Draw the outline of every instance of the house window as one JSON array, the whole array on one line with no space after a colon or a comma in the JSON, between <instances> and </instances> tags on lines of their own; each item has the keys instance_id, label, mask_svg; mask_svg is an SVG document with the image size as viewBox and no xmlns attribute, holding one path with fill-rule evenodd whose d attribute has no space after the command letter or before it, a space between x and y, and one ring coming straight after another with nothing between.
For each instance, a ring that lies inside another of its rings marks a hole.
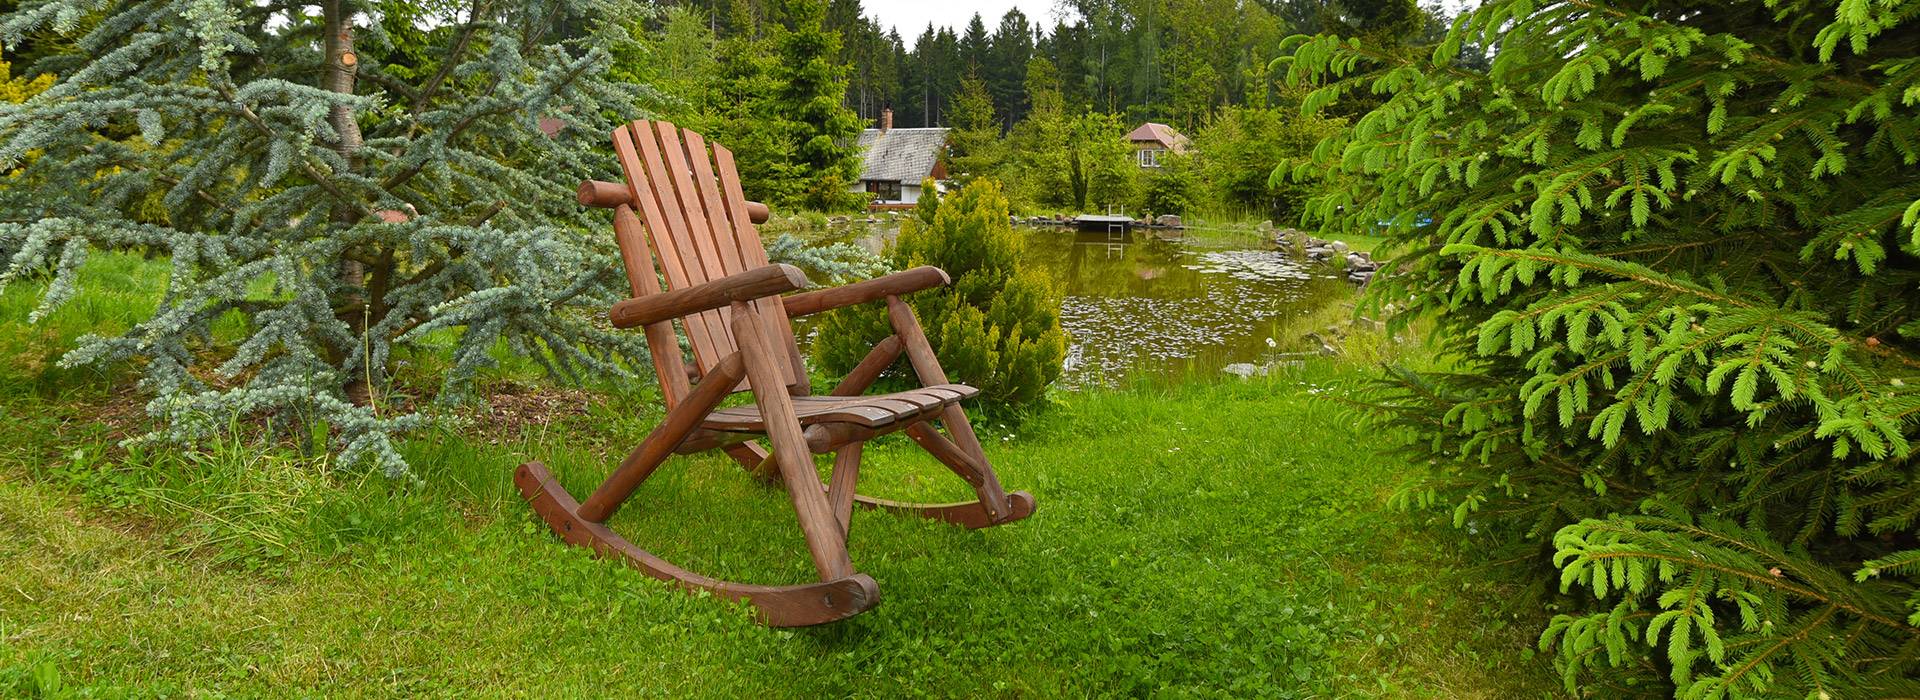
<instances>
[{"instance_id":1,"label":"house window","mask_svg":"<svg viewBox=\"0 0 1920 700\"><path fill-rule=\"evenodd\" d=\"M1156 168L1160 167L1160 158L1161 154L1165 153L1166 149L1154 148L1144 148L1137 150L1136 154L1139 167L1146 168Z\"/></svg>"},{"instance_id":2,"label":"house window","mask_svg":"<svg viewBox=\"0 0 1920 700\"><path fill-rule=\"evenodd\" d=\"M896 181L869 180L865 182L867 192L873 195L874 200L882 202L897 202L902 200L902 190L900 182Z\"/></svg>"}]
</instances>

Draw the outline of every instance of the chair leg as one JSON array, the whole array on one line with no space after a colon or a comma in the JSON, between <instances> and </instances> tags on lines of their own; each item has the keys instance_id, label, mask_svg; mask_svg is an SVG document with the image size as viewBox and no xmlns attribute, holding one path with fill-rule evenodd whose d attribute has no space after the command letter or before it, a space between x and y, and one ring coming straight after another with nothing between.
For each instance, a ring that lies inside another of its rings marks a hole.
<instances>
[{"instance_id":1,"label":"chair leg","mask_svg":"<svg viewBox=\"0 0 1920 700\"><path fill-rule=\"evenodd\" d=\"M817 570L824 582L852 576L853 570L845 544L845 536L827 501L787 389L774 363L777 357L764 334L764 326L750 304L735 302L732 306L732 327L745 362L749 384L761 413L772 448L772 457L786 485Z\"/></svg>"},{"instance_id":2,"label":"chair leg","mask_svg":"<svg viewBox=\"0 0 1920 700\"><path fill-rule=\"evenodd\" d=\"M951 470L968 482L975 492L990 518L997 520L1007 516L1010 512L1008 497L989 464L983 460L976 458L932 428L928 423L922 422L906 428L907 435Z\"/></svg>"},{"instance_id":3,"label":"chair leg","mask_svg":"<svg viewBox=\"0 0 1920 700\"><path fill-rule=\"evenodd\" d=\"M996 519L1010 515L1007 495L997 478L969 421L960 405L952 404L943 408L940 419L947 432L954 438L951 442L941 438L923 423L909 428L909 436L958 473L973 472L978 479L969 479L982 501ZM901 342L918 379L925 386L948 383L948 379L910 306L896 296L888 296L887 303L890 323ZM952 454L943 455L942 450L956 446L973 464L963 464Z\"/></svg>"},{"instance_id":4,"label":"chair leg","mask_svg":"<svg viewBox=\"0 0 1920 700\"><path fill-rule=\"evenodd\" d=\"M770 452L758 442L749 440L728 445L722 448L723 452L754 477L769 484L779 484L778 472L769 460Z\"/></svg>"},{"instance_id":5,"label":"chair leg","mask_svg":"<svg viewBox=\"0 0 1920 700\"><path fill-rule=\"evenodd\" d=\"M831 509L841 526L842 538L847 537L850 533L852 509L864 443L857 442L842 447L836 452L834 464L828 488Z\"/></svg>"}]
</instances>

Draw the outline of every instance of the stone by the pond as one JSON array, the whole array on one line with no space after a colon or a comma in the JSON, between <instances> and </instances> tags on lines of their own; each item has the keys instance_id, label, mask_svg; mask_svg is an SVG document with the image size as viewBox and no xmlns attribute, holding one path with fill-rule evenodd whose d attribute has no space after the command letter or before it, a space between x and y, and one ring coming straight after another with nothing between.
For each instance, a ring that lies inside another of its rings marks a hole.
<instances>
[{"instance_id":1,"label":"stone by the pond","mask_svg":"<svg viewBox=\"0 0 1920 700\"><path fill-rule=\"evenodd\" d=\"M1269 374L1270 367L1243 362L1230 364L1222 368L1224 372L1246 379L1256 376L1265 376Z\"/></svg>"},{"instance_id":2,"label":"stone by the pond","mask_svg":"<svg viewBox=\"0 0 1920 700\"><path fill-rule=\"evenodd\" d=\"M1271 220L1263 220L1256 225L1255 229L1257 232L1264 233L1269 232L1274 230L1274 225Z\"/></svg>"},{"instance_id":3,"label":"stone by the pond","mask_svg":"<svg viewBox=\"0 0 1920 700\"><path fill-rule=\"evenodd\" d=\"M1347 268L1351 271L1372 271L1378 269L1378 264L1372 260L1366 253L1357 252L1349 253L1346 257Z\"/></svg>"},{"instance_id":4,"label":"stone by the pond","mask_svg":"<svg viewBox=\"0 0 1920 700\"><path fill-rule=\"evenodd\" d=\"M1181 217L1177 215L1167 214L1156 217L1155 221L1155 225L1166 227L1173 227L1177 228L1183 226L1183 222Z\"/></svg>"},{"instance_id":5,"label":"stone by the pond","mask_svg":"<svg viewBox=\"0 0 1920 700\"><path fill-rule=\"evenodd\" d=\"M1348 244L1343 241L1335 240L1329 246L1335 253L1343 256L1351 250Z\"/></svg>"}]
</instances>

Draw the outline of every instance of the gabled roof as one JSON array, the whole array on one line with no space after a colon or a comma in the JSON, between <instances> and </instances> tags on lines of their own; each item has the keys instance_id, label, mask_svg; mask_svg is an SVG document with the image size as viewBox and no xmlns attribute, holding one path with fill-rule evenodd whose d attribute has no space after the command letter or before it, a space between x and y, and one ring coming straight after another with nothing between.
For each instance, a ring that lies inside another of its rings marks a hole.
<instances>
[{"instance_id":1,"label":"gabled roof","mask_svg":"<svg viewBox=\"0 0 1920 700\"><path fill-rule=\"evenodd\" d=\"M895 128L890 130L866 129L858 136L858 143L863 161L861 180L894 181L916 185L933 173L944 149L949 128Z\"/></svg>"},{"instance_id":2,"label":"gabled roof","mask_svg":"<svg viewBox=\"0 0 1920 700\"><path fill-rule=\"evenodd\" d=\"M1190 142L1188 138L1164 124L1150 122L1146 122L1130 132L1127 136L1128 140L1136 143L1145 142L1158 143L1164 147L1178 151L1186 150Z\"/></svg>"}]
</instances>

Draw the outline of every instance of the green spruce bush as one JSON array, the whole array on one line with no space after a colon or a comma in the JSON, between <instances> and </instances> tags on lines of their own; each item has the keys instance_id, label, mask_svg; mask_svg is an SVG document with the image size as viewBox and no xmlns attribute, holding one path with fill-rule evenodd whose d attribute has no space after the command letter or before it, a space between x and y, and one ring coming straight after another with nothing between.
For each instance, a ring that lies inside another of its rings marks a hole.
<instances>
[{"instance_id":1,"label":"green spruce bush","mask_svg":"<svg viewBox=\"0 0 1920 700\"><path fill-rule=\"evenodd\" d=\"M1331 37L1293 40L1289 80L1318 83L1305 106L1317 110L1356 94L1385 100L1282 175L1328 178L1309 208L1329 232L1368 232L1384 221L1405 254L1373 283L1374 307L1436 320L1446 372L1396 371L1377 393L1377 415L1415 437L1408 450L1437 473L1405 500L1450 509L1454 522L1523 549L1566 597L1540 644L1555 653L1570 689L1601 697L1654 691L1692 698L1913 696L1920 683L1920 470L1912 454L1920 413L1920 2L1887 0L1737 2L1495 0L1460 18L1432 55ZM1467 44L1494 48L1484 70L1453 62Z\"/></svg>"},{"instance_id":2,"label":"green spruce bush","mask_svg":"<svg viewBox=\"0 0 1920 700\"><path fill-rule=\"evenodd\" d=\"M944 200L930 180L923 185L925 192L885 255L896 270L931 264L944 270L952 277L952 285L907 296L950 380L978 387L986 401L1003 408L1034 404L1060 374L1065 352L1065 335L1059 320L1060 298L1042 275L1020 265L1023 243L1010 224L1007 201L998 182L981 177ZM892 333L883 304L876 303L834 311L823 320L812 352L825 371L843 375L859 362L874 344Z\"/></svg>"}]
</instances>

